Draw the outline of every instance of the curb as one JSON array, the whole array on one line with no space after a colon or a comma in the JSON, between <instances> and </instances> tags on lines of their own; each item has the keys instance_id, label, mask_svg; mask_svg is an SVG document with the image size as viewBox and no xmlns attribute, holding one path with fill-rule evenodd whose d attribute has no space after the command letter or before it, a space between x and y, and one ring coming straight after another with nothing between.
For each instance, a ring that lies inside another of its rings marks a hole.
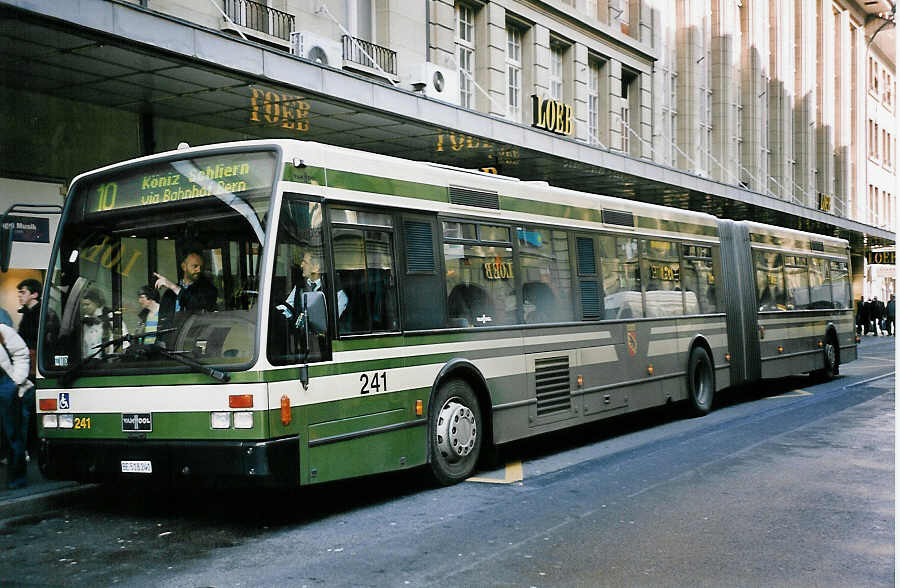
<instances>
[{"instance_id":1,"label":"curb","mask_svg":"<svg viewBox=\"0 0 900 588\"><path fill-rule=\"evenodd\" d=\"M85 501L89 498L100 488L100 484L80 484L72 483L72 486L15 497L11 497L0 502L0 520L28 515L32 515L62 507L80 503Z\"/></svg>"}]
</instances>

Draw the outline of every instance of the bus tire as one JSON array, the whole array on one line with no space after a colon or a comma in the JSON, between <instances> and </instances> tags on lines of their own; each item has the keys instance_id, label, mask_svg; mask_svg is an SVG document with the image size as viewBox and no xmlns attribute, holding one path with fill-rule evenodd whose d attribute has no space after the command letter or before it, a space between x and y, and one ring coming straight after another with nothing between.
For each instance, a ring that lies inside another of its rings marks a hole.
<instances>
[{"instance_id":1,"label":"bus tire","mask_svg":"<svg viewBox=\"0 0 900 588\"><path fill-rule=\"evenodd\" d=\"M712 363L707 352L701 346L695 346L691 352L689 360L687 379L688 391L688 404L691 414L698 416L705 415L711 410L714 396L714 377Z\"/></svg>"},{"instance_id":2,"label":"bus tire","mask_svg":"<svg viewBox=\"0 0 900 588\"><path fill-rule=\"evenodd\" d=\"M824 368L819 372L821 379L828 381L834 379L839 373L839 358L837 344L834 335L830 334L826 337L826 341L823 349L824 353Z\"/></svg>"},{"instance_id":3,"label":"bus tire","mask_svg":"<svg viewBox=\"0 0 900 588\"><path fill-rule=\"evenodd\" d=\"M469 384L461 379L453 378L442 383L433 399L434 409L431 414L429 425L430 445L430 465L433 476L441 485L452 485L470 477L478 461L482 443L483 423L480 408L474 392Z\"/></svg>"}]
</instances>

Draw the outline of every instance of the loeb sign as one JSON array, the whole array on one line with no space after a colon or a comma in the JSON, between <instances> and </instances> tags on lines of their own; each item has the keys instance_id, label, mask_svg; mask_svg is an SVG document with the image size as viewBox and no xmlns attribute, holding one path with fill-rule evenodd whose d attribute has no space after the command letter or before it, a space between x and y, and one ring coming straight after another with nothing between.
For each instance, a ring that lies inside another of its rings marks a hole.
<instances>
[{"instance_id":1,"label":"loeb sign","mask_svg":"<svg viewBox=\"0 0 900 588\"><path fill-rule=\"evenodd\" d=\"M532 95L533 119L532 127L544 129L557 134L568 135L572 134L572 107L557 101L549 99L543 99L536 95Z\"/></svg>"}]
</instances>

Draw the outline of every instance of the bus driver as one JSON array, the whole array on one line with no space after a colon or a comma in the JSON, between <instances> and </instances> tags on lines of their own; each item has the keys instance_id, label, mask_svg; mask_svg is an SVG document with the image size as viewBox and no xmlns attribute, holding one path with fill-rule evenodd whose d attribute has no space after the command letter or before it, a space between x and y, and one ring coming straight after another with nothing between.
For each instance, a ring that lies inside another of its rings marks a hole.
<instances>
[{"instance_id":1,"label":"bus driver","mask_svg":"<svg viewBox=\"0 0 900 588\"><path fill-rule=\"evenodd\" d=\"M217 290L210 280L202 273L204 262L203 256L197 250L188 250L181 263L182 278L178 284L174 283L163 275L154 272L154 276L158 278L155 284L156 289L163 287L168 289L162 296L160 316L170 317L181 311L195 312L204 311L213 312L216 308Z\"/></svg>"}]
</instances>

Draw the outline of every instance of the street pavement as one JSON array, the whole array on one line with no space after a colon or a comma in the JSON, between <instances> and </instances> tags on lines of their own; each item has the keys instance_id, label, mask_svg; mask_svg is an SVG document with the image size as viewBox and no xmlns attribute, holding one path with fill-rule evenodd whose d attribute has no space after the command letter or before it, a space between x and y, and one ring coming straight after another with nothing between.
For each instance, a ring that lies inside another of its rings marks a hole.
<instances>
[{"instance_id":1,"label":"street pavement","mask_svg":"<svg viewBox=\"0 0 900 588\"><path fill-rule=\"evenodd\" d=\"M28 485L24 488L13 490L6 489L8 466L4 464L0 465L2 481L0 485L0 520L15 517L29 515L77 503L90 497L100 487L95 484L82 484L66 481L53 481L45 479L40 472L37 461L34 455L28 464ZM870 336L864 336L859 348L860 357L864 357L867 349L890 342L883 336Z\"/></svg>"}]
</instances>

